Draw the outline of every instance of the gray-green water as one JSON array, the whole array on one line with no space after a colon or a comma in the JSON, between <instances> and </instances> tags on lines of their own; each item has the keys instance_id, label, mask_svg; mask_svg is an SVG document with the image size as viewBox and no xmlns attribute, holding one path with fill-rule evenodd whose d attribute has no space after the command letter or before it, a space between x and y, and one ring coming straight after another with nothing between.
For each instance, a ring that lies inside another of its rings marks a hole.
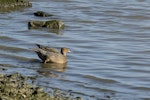
<instances>
[{"instance_id":1,"label":"gray-green water","mask_svg":"<svg viewBox=\"0 0 150 100\"><path fill-rule=\"evenodd\" d=\"M1 13L0 16L0 64L9 64L7 73L18 72L24 75L37 75L36 84L43 86L48 92L50 88L55 87L65 91L70 91L78 95L83 96L85 100L96 100L101 98L113 100L139 100L150 99L150 0L31 0L33 7L18 11L14 11L9 13ZM36 48L35 43L41 44L54 47L68 47L73 51L68 54L68 61L67 65L46 65L42 64L35 53L29 50L32 48ZM35 30L29 30L27 26L28 21L33 20L49 20L52 19L59 19L65 22L65 30L61 31L60 34L56 34L48 30L43 29ZM46 18L36 17L32 14L39 10L41 10L55 15L55 16ZM49 67L52 66L66 66L66 69L54 69Z\"/></svg>"}]
</instances>

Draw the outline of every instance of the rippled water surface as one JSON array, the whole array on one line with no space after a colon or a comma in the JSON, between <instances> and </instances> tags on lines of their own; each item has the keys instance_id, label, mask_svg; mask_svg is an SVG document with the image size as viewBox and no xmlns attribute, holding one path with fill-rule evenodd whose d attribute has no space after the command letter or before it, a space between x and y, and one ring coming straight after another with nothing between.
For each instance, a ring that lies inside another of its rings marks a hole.
<instances>
[{"instance_id":1,"label":"rippled water surface","mask_svg":"<svg viewBox=\"0 0 150 100\"><path fill-rule=\"evenodd\" d=\"M83 96L85 100L109 99L114 100L146 100L150 99L150 0L31 0L33 7L6 13L0 13L0 65L8 69L7 73L18 72L24 75L37 75L36 84L40 85L46 88L46 92L51 88L58 88L64 91L70 91L76 95ZM36 43L54 47L69 47L72 52L68 54L68 63L65 65L61 65L41 64L41 62L35 53L30 49L35 47ZM28 21L33 20L50 20L52 19L58 19L63 20L66 26L65 29L57 34L45 29L29 30L27 26ZM54 14L54 16L45 18L37 17L32 14L39 10ZM56 66L66 66L66 69L50 68Z\"/></svg>"}]
</instances>

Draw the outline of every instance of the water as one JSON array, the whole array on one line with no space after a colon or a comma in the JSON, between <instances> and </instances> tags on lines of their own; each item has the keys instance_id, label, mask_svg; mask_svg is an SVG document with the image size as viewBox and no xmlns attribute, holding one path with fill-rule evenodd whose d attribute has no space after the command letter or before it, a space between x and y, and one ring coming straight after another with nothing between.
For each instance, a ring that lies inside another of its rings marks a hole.
<instances>
[{"instance_id":1,"label":"water","mask_svg":"<svg viewBox=\"0 0 150 100\"><path fill-rule=\"evenodd\" d=\"M111 100L146 100L150 99L150 27L150 0L81 0L35 0L31 0L34 7L7 13L1 13L0 16L0 64L5 66L7 69L7 73L19 72L24 75L31 76L37 76L36 80L36 84L45 87L46 92L51 88L58 88L63 91L70 91L76 95L83 96L85 100L96 100L101 98ZM50 68L50 66L42 64L35 53L29 49L36 48L35 43L39 43L45 45L55 47L69 47L73 53L68 53L68 62L65 69L58 69ZM27 26L28 21L33 20L49 20L51 19L59 19L65 22L66 28L58 34L56 34L48 30L43 29L35 30L29 30ZM33 13L40 10L56 15L48 18L35 17Z\"/></svg>"}]
</instances>

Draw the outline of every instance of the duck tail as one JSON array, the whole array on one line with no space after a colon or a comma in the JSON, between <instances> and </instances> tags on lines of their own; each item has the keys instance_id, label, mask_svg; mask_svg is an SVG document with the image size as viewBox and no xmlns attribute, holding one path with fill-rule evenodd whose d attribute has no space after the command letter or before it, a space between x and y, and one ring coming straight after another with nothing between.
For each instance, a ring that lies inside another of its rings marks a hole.
<instances>
[{"instance_id":1,"label":"duck tail","mask_svg":"<svg viewBox=\"0 0 150 100\"><path fill-rule=\"evenodd\" d=\"M32 51L39 52L39 49L38 48L35 48L31 49Z\"/></svg>"},{"instance_id":2,"label":"duck tail","mask_svg":"<svg viewBox=\"0 0 150 100\"><path fill-rule=\"evenodd\" d=\"M37 47L40 48L41 48L41 45L40 44L36 44Z\"/></svg>"}]
</instances>

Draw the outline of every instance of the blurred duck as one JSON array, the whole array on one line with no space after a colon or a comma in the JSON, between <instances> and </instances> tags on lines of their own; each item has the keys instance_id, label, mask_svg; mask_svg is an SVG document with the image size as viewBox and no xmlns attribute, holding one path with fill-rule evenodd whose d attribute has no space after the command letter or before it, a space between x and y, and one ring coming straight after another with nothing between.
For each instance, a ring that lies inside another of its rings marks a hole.
<instances>
[{"instance_id":1,"label":"blurred duck","mask_svg":"<svg viewBox=\"0 0 150 100\"><path fill-rule=\"evenodd\" d=\"M44 46L37 44L35 44L39 47L32 50L35 51L40 59L44 62L42 63L58 63L62 64L67 62L67 53L70 52L69 48L65 48L65 47L60 49L62 50L59 52L58 49Z\"/></svg>"}]
</instances>

